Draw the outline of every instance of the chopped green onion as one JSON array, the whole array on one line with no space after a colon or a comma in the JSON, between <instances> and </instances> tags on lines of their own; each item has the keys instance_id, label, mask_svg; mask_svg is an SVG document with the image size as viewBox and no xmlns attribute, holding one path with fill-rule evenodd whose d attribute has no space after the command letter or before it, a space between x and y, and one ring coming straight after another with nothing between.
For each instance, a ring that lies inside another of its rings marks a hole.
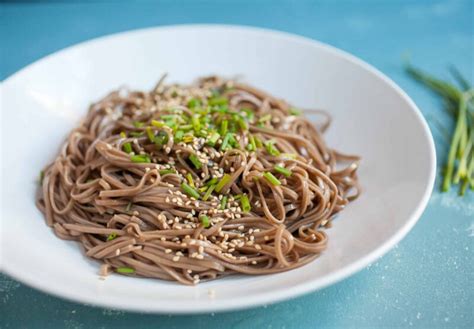
<instances>
[{"instance_id":1,"label":"chopped green onion","mask_svg":"<svg viewBox=\"0 0 474 329\"><path fill-rule=\"evenodd\" d=\"M248 126L244 119L241 117L240 116L237 120L238 124L239 124L240 128L242 131L246 131L248 130Z\"/></svg>"},{"instance_id":2,"label":"chopped green onion","mask_svg":"<svg viewBox=\"0 0 474 329\"><path fill-rule=\"evenodd\" d=\"M253 135L249 135L249 144L247 145L247 149L250 151L256 151L257 148L255 139Z\"/></svg>"},{"instance_id":3,"label":"chopped green onion","mask_svg":"<svg viewBox=\"0 0 474 329\"><path fill-rule=\"evenodd\" d=\"M116 272L119 273L127 274L131 274L135 273L135 269L128 267L120 267L116 269Z\"/></svg>"},{"instance_id":4,"label":"chopped green onion","mask_svg":"<svg viewBox=\"0 0 474 329\"><path fill-rule=\"evenodd\" d=\"M207 189L206 193L205 194L202 199L202 200L207 201L210 196L214 190L216 186L217 185L210 185Z\"/></svg>"},{"instance_id":5,"label":"chopped green onion","mask_svg":"<svg viewBox=\"0 0 474 329\"><path fill-rule=\"evenodd\" d=\"M198 157L194 154L191 154L189 157L189 159L193 164L196 169L200 169L202 168L202 164Z\"/></svg>"},{"instance_id":6,"label":"chopped green onion","mask_svg":"<svg viewBox=\"0 0 474 329\"><path fill-rule=\"evenodd\" d=\"M281 153L280 156L281 158L286 159L296 159L297 157L297 155L292 153Z\"/></svg>"},{"instance_id":7,"label":"chopped green onion","mask_svg":"<svg viewBox=\"0 0 474 329\"><path fill-rule=\"evenodd\" d=\"M228 103L228 99L225 97L213 97L208 100L208 104L211 106L219 105L227 105Z\"/></svg>"},{"instance_id":8,"label":"chopped green onion","mask_svg":"<svg viewBox=\"0 0 474 329\"><path fill-rule=\"evenodd\" d=\"M152 142L154 142L155 136L153 130L149 127L147 127L146 130L147 135L149 140Z\"/></svg>"},{"instance_id":9,"label":"chopped green onion","mask_svg":"<svg viewBox=\"0 0 474 329\"><path fill-rule=\"evenodd\" d=\"M203 225L204 228L208 228L210 225L210 220L208 216L204 215L202 215L201 217L200 215L200 220L202 225Z\"/></svg>"},{"instance_id":10,"label":"chopped green onion","mask_svg":"<svg viewBox=\"0 0 474 329\"><path fill-rule=\"evenodd\" d=\"M250 109L246 108L242 108L241 111L244 112L249 122L253 122L254 118L254 111Z\"/></svg>"},{"instance_id":11,"label":"chopped green onion","mask_svg":"<svg viewBox=\"0 0 474 329\"><path fill-rule=\"evenodd\" d=\"M240 199L241 206L244 213L248 213L251 209L251 206L247 195L245 194L243 194Z\"/></svg>"},{"instance_id":12,"label":"chopped green onion","mask_svg":"<svg viewBox=\"0 0 474 329\"><path fill-rule=\"evenodd\" d=\"M106 240L109 241L113 240L117 237L117 233L113 232L114 233L109 234Z\"/></svg>"},{"instance_id":13,"label":"chopped green onion","mask_svg":"<svg viewBox=\"0 0 474 329\"><path fill-rule=\"evenodd\" d=\"M192 123L194 131L197 132L201 129L201 125L199 119L200 118L198 114L194 114L192 117Z\"/></svg>"},{"instance_id":14,"label":"chopped green onion","mask_svg":"<svg viewBox=\"0 0 474 329\"><path fill-rule=\"evenodd\" d=\"M218 180L218 179L219 178L215 177L211 179L204 185L209 186L217 184Z\"/></svg>"},{"instance_id":15,"label":"chopped green onion","mask_svg":"<svg viewBox=\"0 0 474 329\"><path fill-rule=\"evenodd\" d=\"M186 175L186 179L187 179L190 186L194 188L195 187L192 175L191 173L187 173Z\"/></svg>"},{"instance_id":16,"label":"chopped green onion","mask_svg":"<svg viewBox=\"0 0 474 329\"><path fill-rule=\"evenodd\" d=\"M201 101L199 99L193 98L189 100L187 106L188 104L188 108L193 108L197 107L201 105Z\"/></svg>"},{"instance_id":17,"label":"chopped green onion","mask_svg":"<svg viewBox=\"0 0 474 329\"><path fill-rule=\"evenodd\" d=\"M174 174L177 172L173 169L162 169L164 170L159 170L159 173L161 176L169 174Z\"/></svg>"},{"instance_id":18,"label":"chopped green onion","mask_svg":"<svg viewBox=\"0 0 474 329\"><path fill-rule=\"evenodd\" d=\"M220 147L221 152L222 151L225 150L228 146L230 139L233 138L233 134L229 132L229 133L226 134L224 138Z\"/></svg>"},{"instance_id":19,"label":"chopped green onion","mask_svg":"<svg viewBox=\"0 0 474 329\"><path fill-rule=\"evenodd\" d=\"M132 151L132 147L130 143L124 143L123 146L124 151L127 153L131 153ZM120 135L122 138L126 138L127 137L125 132L121 132Z\"/></svg>"},{"instance_id":20,"label":"chopped green onion","mask_svg":"<svg viewBox=\"0 0 474 329\"><path fill-rule=\"evenodd\" d=\"M179 130L175 132L174 138L175 142L181 142L181 139L182 141L184 135L184 131L183 130Z\"/></svg>"},{"instance_id":21,"label":"chopped green onion","mask_svg":"<svg viewBox=\"0 0 474 329\"><path fill-rule=\"evenodd\" d=\"M209 187L207 186L203 186L199 188L198 187L198 191L202 193L206 192L207 191Z\"/></svg>"},{"instance_id":22,"label":"chopped green onion","mask_svg":"<svg viewBox=\"0 0 474 329\"><path fill-rule=\"evenodd\" d=\"M271 120L272 118L271 114L266 114L268 115L265 115L261 117L260 118L258 121L260 123L266 122Z\"/></svg>"},{"instance_id":23,"label":"chopped green onion","mask_svg":"<svg viewBox=\"0 0 474 329\"><path fill-rule=\"evenodd\" d=\"M176 114L163 114L165 115L161 115L160 118L161 119L165 120L165 121L169 120L173 120L174 121L178 119L180 117Z\"/></svg>"},{"instance_id":24,"label":"chopped green onion","mask_svg":"<svg viewBox=\"0 0 474 329\"><path fill-rule=\"evenodd\" d=\"M181 185L181 187L183 190L187 195L196 199L199 199L200 195L196 190L186 183L184 181Z\"/></svg>"},{"instance_id":25,"label":"chopped green onion","mask_svg":"<svg viewBox=\"0 0 474 329\"><path fill-rule=\"evenodd\" d=\"M213 132L207 141L207 144L211 146L215 146L215 145L220 137L220 134L216 132L214 132L214 134Z\"/></svg>"},{"instance_id":26,"label":"chopped green onion","mask_svg":"<svg viewBox=\"0 0 474 329\"><path fill-rule=\"evenodd\" d=\"M148 155L144 155L140 154L138 155L134 155L130 156L131 161L135 163L150 163L151 161Z\"/></svg>"},{"instance_id":27,"label":"chopped green onion","mask_svg":"<svg viewBox=\"0 0 474 329\"><path fill-rule=\"evenodd\" d=\"M184 131L188 131L194 128L193 127L191 124L187 124L185 125L181 125L180 124L179 129Z\"/></svg>"},{"instance_id":28,"label":"chopped green onion","mask_svg":"<svg viewBox=\"0 0 474 329\"><path fill-rule=\"evenodd\" d=\"M143 136L144 132L143 131L137 132L134 131L129 133L131 135L129 136L135 137L139 137Z\"/></svg>"},{"instance_id":29,"label":"chopped green onion","mask_svg":"<svg viewBox=\"0 0 474 329\"><path fill-rule=\"evenodd\" d=\"M169 139L168 134L164 131L159 131L157 136L154 139L154 143L160 147L161 147L167 143Z\"/></svg>"},{"instance_id":30,"label":"chopped green onion","mask_svg":"<svg viewBox=\"0 0 474 329\"><path fill-rule=\"evenodd\" d=\"M127 212L129 212L132 206L132 202L129 202L126 207L125 210Z\"/></svg>"},{"instance_id":31,"label":"chopped green onion","mask_svg":"<svg viewBox=\"0 0 474 329\"><path fill-rule=\"evenodd\" d=\"M131 143L127 142L129 143L124 143L123 146L123 148L126 153L130 153L132 152L132 148Z\"/></svg>"},{"instance_id":32,"label":"chopped green onion","mask_svg":"<svg viewBox=\"0 0 474 329\"><path fill-rule=\"evenodd\" d=\"M276 172L280 173L287 177L290 177L292 175L292 171L288 169L278 165L277 164L274 168Z\"/></svg>"},{"instance_id":33,"label":"chopped green onion","mask_svg":"<svg viewBox=\"0 0 474 329\"><path fill-rule=\"evenodd\" d=\"M221 179L216 186L215 191L219 193L220 193L223 188L231 181L231 176L228 174L224 174L224 175Z\"/></svg>"},{"instance_id":34,"label":"chopped green onion","mask_svg":"<svg viewBox=\"0 0 474 329\"><path fill-rule=\"evenodd\" d=\"M39 180L40 185L42 185L44 178L44 171L40 171Z\"/></svg>"},{"instance_id":35,"label":"chopped green onion","mask_svg":"<svg viewBox=\"0 0 474 329\"><path fill-rule=\"evenodd\" d=\"M228 128L228 120L224 120L221 122L220 133L223 137L227 132Z\"/></svg>"},{"instance_id":36,"label":"chopped green onion","mask_svg":"<svg viewBox=\"0 0 474 329\"><path fill-rule=\"evenodd\" d=\"M237 148L239 148L240 144L237 141L233 133L231 133L231 135L229 139L229 143L232 147Z\"/></svg>"},{"instance_id":37,"label":"chopped green onion","mask_svg":"<svg viewBox=\"0 0 474 329\"><path fill-rule=\"evenodd\" d=\"M275 142L276 141L271 140L269 142L268 140L265 144L267 152L271 155L276 156L280 155L280 151L274 146Z\"/></svg>"},{"instance_id":38,"label":"chopped green onion","mask_svg":"<svg viewBox=\"0 0 474 329\"><path fill-rule=\"evenodd\" d=\"M262 141L256 136L254 138L256 146L258 147L256 148L261 148L263 145Z\"/></svg>"},{"instance_id":39,"label":"chopped green onion","mask_svg":"<svg viewBox=\"0 0 474 329\"><path fill-rule=\"evenodd\" d=\"M280 179L279 181L272 173L268 172L264 172L263 175L264 178L268 180L271 184L276 186L281 185Z\"/></svg>"},{"instance_id":40,"label":"chopped green onion","mask_svg":"<svg viewBox=\"0 0 474 329\"><path fill-rule=\"evenodd\" d=\"M192 135L185 135L183 138L183 142L185 143L189 143L193 142L194 138L194 136Z\"/></svg>"},{"instance_id":41,"label":"chopped green onion","mask_svg":"<svg viewBox=\"0 0 474 329\"><path fill-rule=\"evenodd\" d=\"M223 210L226 208L227 202L228 197L226 196L224 196L221 201L220 205L220 209Z\"/></svg>"},{"instance_id":42,"label":"chopped green onion","mask_svg":"<svg viewBox=\"0 0 474 329\"><path fill-rule=\"evenodd\" d=\"M144 123L139 121L134 121L133 124L135 128L140 128L144 126Z\"/></svg>"},{"instance_id":43,"label":"chopped green onion","mask_svg":"<svg viewBox=\"0 0 474 329\"><path fill-rule=\"evenodd\" d=\"M302 111L296 108L290 108L289 111L291 115L296 116L300 115L302 112Z\"/></svg>"},{"instance_id":44,"label":"chopped green onion","mask_svg":"<svg viewBox=\"0 0 474 329\"><path fill-rule=\"evenodd\" d=\"M160 121L154 120L153 121L152 119L151 124L154 126L158 128L163 128L161 127L165 126L165 123Z\"/></svg>"}]
</instances>

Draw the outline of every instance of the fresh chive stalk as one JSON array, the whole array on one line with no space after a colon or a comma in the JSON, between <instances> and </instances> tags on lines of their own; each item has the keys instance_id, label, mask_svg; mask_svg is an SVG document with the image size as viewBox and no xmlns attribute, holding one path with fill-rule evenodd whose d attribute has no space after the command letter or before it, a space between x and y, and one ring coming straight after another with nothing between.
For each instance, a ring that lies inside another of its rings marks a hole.
<instances>
[{"instance_id":1,"label":"fresh chive stalk","mask_svg":"<svg viewBox=\"0 0 474 329\"><path fill-rule=\"evenodd\" d=\"M447 158L446 169L444 172L441 186L441 190L445 192L449 191L452 185L461 184L459 194L464 195L467 189L468 185L474 186L473 170L474 164L474 90L466 79L461 74L457 69L451 68L450 70L461 89L450 83L439 79L425 73L408 64L406 68L407 73L415 79L428 87L442 97L447 107L455 117L455 127L451 137L449 150Z\"/></svg>"},{"instance_id":2,"label":"fresh chive stalk","mask_svg":"<svg viewBox=\"0 0 474 329\"><path fill-rule=\"evenodd\" d=\"M200 197L200 195L198 191L197 191L192 187L185 182L184 181L181 185L181 187L183 190L187 195L196 199L199 199Z\"/></svg>"},{"instance_id":3,"label":"fresh chive stalk","mask_svg":"<svg viewBox=\"0 0 474 329\"><path fill-rule=\"evenodd\" d=\"M277 164L274 168L276 172L277 172L284 175L284 176L289 177L292 175L292 171L288 169L278 165Z\"/></svg>"},{"instance_id":4,"label":"fresh chive stalk","mask_svg":"<svg viewBox=\"0 0 474 329\"><path fill-rule=\"evenodd\" d=\"M281 181L272 174L273 173L268 172L264 172L263 175L264 178L273 185L277 186L281 185Z\"/></svg>"},{"instance_id":5,"label":"fresh chive stalk","mask_svg":"<svg viewBox=\"0 0 474 329\"><path fill-rule=\"evenodd\" d=\"M247 195L245 194L243 194L240 199L241 206L242 210L244 213L248 213L251 209L251 206Z\"/></svg>"}]
</instances>

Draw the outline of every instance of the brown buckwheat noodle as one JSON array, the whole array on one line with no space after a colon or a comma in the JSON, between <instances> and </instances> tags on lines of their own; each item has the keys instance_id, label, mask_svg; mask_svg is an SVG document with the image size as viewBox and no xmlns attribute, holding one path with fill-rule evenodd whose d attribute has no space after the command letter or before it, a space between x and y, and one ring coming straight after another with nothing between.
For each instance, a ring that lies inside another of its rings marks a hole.
<instances>
[{"instance_id":1,"label":"brown buckwheat noodle","mask_svg":"<svg viewBox=\"0 0 474 329\"><path fill-rule=\"evenodd\" d=\"M37 204L46 217L46 222L60 238L78 241L84 248L87 256L100 261L102 276L112 271L127 275L177 281L184 284L192 284L236 273L256 275L286 271L299 267L315 259L326 248L327 238L324 228L329 227L333 217L360 193L356 172L360 158L342 154L328 147L321 135L329 126L330 117L323 111L303 111L323 118L317 128L287 103L249 86L209 76L190 86L164 85L163 78L151 92L115 91L91 106L87 115L80 125L72 131L55 160L44 169Z\"/></svg>"}]
</instances>

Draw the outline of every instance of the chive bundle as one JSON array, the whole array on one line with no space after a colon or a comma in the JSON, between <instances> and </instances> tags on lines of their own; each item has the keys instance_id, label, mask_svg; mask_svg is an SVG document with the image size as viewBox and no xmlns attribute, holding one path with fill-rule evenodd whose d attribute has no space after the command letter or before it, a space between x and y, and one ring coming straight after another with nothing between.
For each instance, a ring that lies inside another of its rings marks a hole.
<instances>
[{"instance_id":1,"label":"chive bundle","mask_svg":"<svg viewBox=\"0 0 474 329\"><path fill-rule=\"evenodd\" d=\"M468 81L455 68L451 68L451 73L457 81L460 87L458 87L446 81L441 80L419 70L408 64L405 69L409 75L429 88L443 98L445 104L447 109L453 116L455 120L455 127L452 135L441 187L442 192L448 192L453 184L460 184L459 194L464 195L468 187L474 191L474 90Z\"/></svg>"}]
</instances>

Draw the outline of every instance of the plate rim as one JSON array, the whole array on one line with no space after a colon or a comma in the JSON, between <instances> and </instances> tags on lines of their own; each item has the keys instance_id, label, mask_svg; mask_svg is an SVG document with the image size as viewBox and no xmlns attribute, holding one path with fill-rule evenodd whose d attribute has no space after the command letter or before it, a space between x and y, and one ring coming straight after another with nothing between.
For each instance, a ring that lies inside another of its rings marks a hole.
<instances>
[{"instance_id":1,"label":"plate rim","mask_svg":"<svg viewBox=\"0 0 474 329\"><path fill-rule=\"evenodd\" d=\"M421 124L422 132L429 144L428 155L431 166L428 180L421 198L417 205L411 212L406 221L390 238L366 255L327 276L293 286L289 289L273 292L264 292L245 300L241 298L227 300L223 303L202 303L188 304L181 309L177 309L174 303L170 306L159 304L139 304L127 305L119 301L101 300L100 296L77 295L57 288L53 285L45 285L26 276L10 267L0 259L0 270L4 273L26 285L46 293L77 303L84 303L107 308L111 308L134 312L165 314L198 314L240 310L285 301L327 287L355 274L385 254L404 238L420 218L427 205L433 190L436 174L436 154L434 140L428 125L420 110L408 94L391 79L376 68L359 58L345 51L320 41L300 35L279 30L252 26L227 24L176 24L150 27L128 30L105 35L80 42L55 51L34 61L8 76L1 82L0 91L24 72L50 59L59 54L81 47L125 36L130 37L135 34L159 32L164 33L170 30L207 30L211 29L224 30L234 30L253 33L268 37L275 37L279 39L290 39L306 45L316 46L338 57L346 60L364 69L381 80L394 90L408 105L411 111L415 114L417 121Z\"/></svg>"}]
</instances>

